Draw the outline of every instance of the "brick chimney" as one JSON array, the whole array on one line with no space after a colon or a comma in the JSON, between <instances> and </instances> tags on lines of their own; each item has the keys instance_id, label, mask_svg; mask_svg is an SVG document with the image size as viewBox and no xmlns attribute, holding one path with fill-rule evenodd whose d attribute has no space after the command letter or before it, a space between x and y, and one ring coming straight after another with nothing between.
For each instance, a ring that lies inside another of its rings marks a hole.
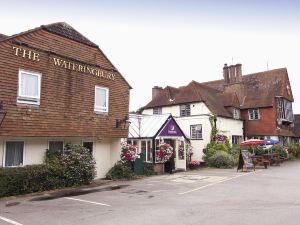
<instances>
[{"instance_id":1,"label":"brick chimney","mask_svg":"<svg viewBox=\"0 0 300 225\"><path fill-rule=\"evenodd\" d=\"M152 89L152 99L153 99L160 94L163 90L163 88L158 86L154 86Z\"/></svg>"},{"instance_id":2,"label":"brick chimney","mask_svg":"<svg viewBox=\"0 0 300 225\"><path fill-rule=\"evenodd\" d=\"M230 65L229 68L229 75L230 83L235 83L236 79L236 74L235 65Z\"/></svg>"},{"instance_id":3,"label":"brick chimney","mask_svg":"<svg viewBox=\"0 0 300 225\"><path fill-rule=\"evenodd\" d=\"M236 64L236 82L242 82L242 64Z\"/></svg>"},{"instance_id":4,"label":"brick chimney","mask_svg":"<svg viewBox=\"0 0 300 225\"><path fill-rule=\"evenodd\" d=\"M229 72L227 64L224 64L223 71L224 82L225 84L229 84Z\"/></svg>"}]
</instances>

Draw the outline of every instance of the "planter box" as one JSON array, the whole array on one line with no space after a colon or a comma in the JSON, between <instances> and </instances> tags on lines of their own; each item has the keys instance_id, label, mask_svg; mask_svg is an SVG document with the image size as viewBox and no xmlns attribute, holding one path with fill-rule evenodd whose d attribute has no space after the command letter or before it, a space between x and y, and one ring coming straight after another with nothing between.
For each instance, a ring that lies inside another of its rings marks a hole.
<instances>
[{"instance_id":1,"label":"planter box","mask_svg":"<svg viewBox=\"0 0 300 225\"><path fill-rule=\"evenodd\" d=\"M164 169L164 163L155 163L153 166L154 173L159 174L163 174L165 172Z\"/></svg>"}]
</instances>

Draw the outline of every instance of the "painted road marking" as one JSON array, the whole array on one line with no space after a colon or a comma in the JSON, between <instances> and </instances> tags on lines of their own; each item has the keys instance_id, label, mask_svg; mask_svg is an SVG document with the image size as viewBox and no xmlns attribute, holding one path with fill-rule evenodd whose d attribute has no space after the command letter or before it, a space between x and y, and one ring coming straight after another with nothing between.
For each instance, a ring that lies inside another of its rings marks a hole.
<instances>
[{"instance_id":1,"label":"painted road marking","mask_svg":"<svg viewBox=\"0 0 300 225\"><path fill-rule=\"evenodd\" d=\"M197 188L187 191L179 193L177 194L181 195L186 194L200 190L205 188L211 186L221 183L231 180L247 175L252 174L256 172L260 172L262 170L258 170L258 171L246 173L244 174L238 175L234 177L229 178L225 178L219 181L205 185L198 188Z\"/></svg>"},{"instance_id":2,"label":"painted road marking","mask_svg":"<svg viewBox=\"0 0 300 225\"><path fill-rule=\"evenodd\" d=\"M79 199L75 198L65 197L65 199L77 201L88 203L95 204L95 205L108 206L109 208L110 205L102 203L90 201Z\"/></svg>"},{"instance_id":3,"label":"painted road marking","mask_svg":"<svg viewBox=\"0 0 300 225\"><path fill-rule=\"evenodd\" d=\"M22 225L22 224L17 222L4 217L0 216L0 219L11 224L16 225Z\"/></svg>"}]
</instances>

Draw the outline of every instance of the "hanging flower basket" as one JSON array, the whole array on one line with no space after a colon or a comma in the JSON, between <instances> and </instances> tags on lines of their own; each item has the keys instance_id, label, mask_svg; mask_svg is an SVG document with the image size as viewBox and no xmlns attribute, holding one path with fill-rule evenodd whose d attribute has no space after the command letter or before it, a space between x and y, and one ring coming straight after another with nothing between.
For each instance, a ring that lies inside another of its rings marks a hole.
<instances>
[{"instance_id":1,"label":"hanging flower basket","mask_svg":"<svg viewBox=\"0 0 300 225\"><path fill-rule=\"evenodd\" d=\"M121 154L120 156L122 161L125 161L134 162L137 156L137 146L126 143L128 142L124 142L122 143L121 144Z\"/></svg>"},{"instance_id":2,"label":"hanging flower basket","mask_svg":"<svg viewBox=\"0 0 300 225\"><path fill-rule=\"evenodd\" d=\"M169 160L173 153L173 147L169 144L165 143L161 143L160 145L159 143L159 149L160 150L156 151L156 154L157 160L161 162L165 162Z\"/></svg>"}]
</instances>

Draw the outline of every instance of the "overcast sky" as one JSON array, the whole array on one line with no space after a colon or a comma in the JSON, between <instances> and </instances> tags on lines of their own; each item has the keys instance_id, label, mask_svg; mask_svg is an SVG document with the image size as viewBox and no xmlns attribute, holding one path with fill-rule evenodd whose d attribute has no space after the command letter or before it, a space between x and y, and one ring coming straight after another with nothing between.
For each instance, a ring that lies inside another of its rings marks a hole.
<instances>
[{"instance_id":1,"label":"overcast sky","mask_svg":"<svg viewBox=\"0 0 300 225\"><path fill-rule=\"evenodd\" d=\"M241 63L243 74L247 74L272 69L287 67L295 101L294 106L294 113L300 113L300 62L300 4L295 1L241 0L232 1L212 0L208 1L184 0L118 1L114 0L106 1L71 1L67 0L37 1L30 0L24 1L9 0L1 3L0 14L0 33L11 35L45 24L57 22L66 22L100 47L112 62L132 86L130 110L135 110L147 104L151 99L151 88L156 85L164 87L168 85L176 87L186 85L193 80L200 82L222 79L222 68L224 64Z\"/></svg>"}]
</instances>

